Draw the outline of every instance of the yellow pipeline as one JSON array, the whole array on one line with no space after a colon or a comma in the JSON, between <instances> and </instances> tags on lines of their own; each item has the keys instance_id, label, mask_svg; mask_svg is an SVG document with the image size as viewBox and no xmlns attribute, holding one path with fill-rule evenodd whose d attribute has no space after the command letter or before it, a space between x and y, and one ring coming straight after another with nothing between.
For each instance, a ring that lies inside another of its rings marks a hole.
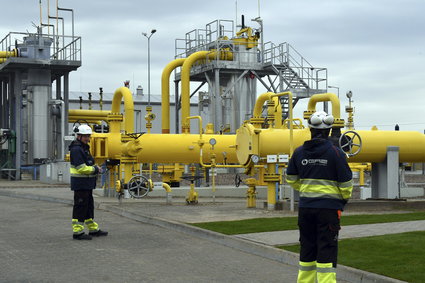
<instances>
[{"instance_id":1,"label":"yellow pipeline","mask_svg":"<svg viewBox=\"0 0 425 283\"><path fill-rule=\"evenodd\" d=\"M90 118L95 117L99 118L100 117L105 119L105 121L109 113L111 113L110 111L102 110L89 110L75 109L71 109L67 111L69 116L81 117L81 119L87 118L90 117Z\"/></svg>"},{"instance_id":2,"label":"yellow pipeline","mask_svg":"<svg viewBox=\"0 0 425 283\"><path fill-rule=\"evenodd\" d=\"M172 71L178 67L183 65L185 58L179 58L181 59L176 59L167 64L162 73L161 83L162 89L161 93L162 97L161 107L162 115L162 134L170 134L170 94L169 79Z\"/></svg>"},{"instance_id":3,"label":"yellow pipeline","mask_svg":"<svg viewBox=\"0 0 425 283\"><path fill-rule=\"evenodd\" d=\"M356 131L361 137L363 144L362 149L359 154L348 159L349 162L382 162L385 160L388 146L400 146L399 156L400 162L425 162L425 135L418 132L396 131ZM236 139L238 160L241 164L245 164L249 161L250 155L255 154L265 158L268 155L282 153L288 154L290 151L289 139L290 141L290 131L286 129L256 129L250 124L245 124L238 130ZM295 148L302 145L305 141L310 139L311 135L309 129L293 129L293 140Z\"/></svg>"},{"instance_id":4,"label":"yellow pipeline","mask_svg":"<svg viewBox=\"0 0 425 283\"><path fill-rule=\"evenodd\" d=\"M196 61L203 59L209 59L213 60L219 55L219 59L226 60L233 60L233 54L229 51L222 51L218 53L214 51L199 51L194 53L187 57L182 66L181 77L181 84L182 82L181 91L181 103L182 105L181 110L182 132L185 133L190 133L190 123L187 122L186 118L190 116L190 72L193 65Z\"/></svg>"},{"instance_id":5,"label":"yellow pipeline","mask_svg":"<svg viewBox=\"0 0 425 283\"><path fill-rule=\"evenodd\" d=\"M124 128L127 133L134 133L134 105L131 91L126 87L119 87L115 92L113 98L111 110L111 115L121 114L121 102L124 98ZM121 121L114 120L110 121L110 133L120 133L120 125Z\"/></svg>"},{"instance_id":6,"label":"yellow pipeline","mask_svg":"<svg viewBox=\"0 0 425 283\"><path fill-rule=\"evenodd\" d=\"M136 140L128 142L126 146L122 146L123 154L132 156L137 152L137 161L141 163L182 163L186 164L195 163L199 163L200 149L198 143L199 139L199 135L181 134L144 134ZM223 152L226 152L226 163L238 163L235 150L235 135L208 135L208 138L215 138L217 143L214 147L215 158L217 163L224 163L224 157ZM203 162L209 163L213 152L209 146L203 149Z\"/></svg>"}]
</instances>

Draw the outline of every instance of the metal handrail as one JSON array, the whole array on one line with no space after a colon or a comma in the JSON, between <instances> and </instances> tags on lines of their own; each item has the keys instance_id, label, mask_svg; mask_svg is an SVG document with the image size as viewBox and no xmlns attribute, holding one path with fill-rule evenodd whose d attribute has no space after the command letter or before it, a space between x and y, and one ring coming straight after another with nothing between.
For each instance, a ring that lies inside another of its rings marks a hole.
<instances>
[{"instance_id":1,"label":"metal handrail","mask_svg":"<svg viewBox=\"0 0 425 283\"><path fill-rule=\"evenodd\" d=\"M327 81L327 68L316 68L305 59L294 47L287 43L283 43L276 45L270 42L265 43L264 60L264 64L281 65L286 65L286 67L291 69L292 71L296 73L296 76L311 88L319 88L319 83ZM324 78L320 75L325 71Z\"/></svg>"},{"instance_id":2,"label":"metal handrail","mask_svg":"<svg viewBox=\"0 0 425 283\"><path fill-rule=\"evenodd\" d=\"M55 46L53 43L50 47L51 52L50 54L50 58L56 60L60 60L81 61L81 37L72 36L56 35L52 37L52 35L34 33L14 32L9 32L0 42L0 51L10 51L17 47L16 46L15 41L23 42L24 37L33 36L39 36L47 38L61 42L63 46Z\"/></svg>"}]
</instances>

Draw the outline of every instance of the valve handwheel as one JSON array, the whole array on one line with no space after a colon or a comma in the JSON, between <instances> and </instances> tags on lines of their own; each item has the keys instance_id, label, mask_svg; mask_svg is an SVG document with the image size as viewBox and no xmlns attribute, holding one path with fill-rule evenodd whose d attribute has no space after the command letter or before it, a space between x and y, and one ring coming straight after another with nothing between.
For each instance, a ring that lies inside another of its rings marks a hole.
<instances>
[{"instance_id":1,"label":"valve handwheel","mask_svg":"<svg viewBox=\"0 0 425 283\"><path fill-rule=\"evenodd\" d=\"M340 136L339 141L339 146L347 155L349 157L357 155L361 150L362 146L362 141L360 136L357 132L353 131L347 131Z\"/></svg>"},{"instance_id":2,"label":"valve handwheel","mask_svg":"<svg viewBox=\"0 0 425 283\"><path fill-rule=\"evenodd\" d=\"M127 188L130 195L135 198L139 199L144 197L148 194L151 189L151 184L147 178L143 176L138 175L133 177L129 180Z\"/></svg>"}]
</instances>

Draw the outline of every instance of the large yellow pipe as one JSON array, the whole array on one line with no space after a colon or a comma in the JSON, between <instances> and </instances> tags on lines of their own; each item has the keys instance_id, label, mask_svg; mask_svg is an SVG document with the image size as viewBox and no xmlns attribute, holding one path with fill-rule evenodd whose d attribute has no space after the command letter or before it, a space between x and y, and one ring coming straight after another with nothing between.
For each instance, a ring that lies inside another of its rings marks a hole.
<instances>
[{"instance_id":1,"label":"large yellow pipe","mask_svg":"<svg viewBox=\"0 0 425 283\"><path fill-rule=\"evenodd\" d=\"M183 134L145 134L134 141L130 141L127 146L123 149L123 153L131 155L137 152L137 156L138 162L145 163L182 163L186 164L195 163L199 163L200 149L198 143L199 139L199 135ZM208 140L204 139L206 143L203 147L203 162L210 163L211 159L211 153L216 153L216 163L224 163L224 157L226 157L226 163L238 163L235 148L235 135L208 135ZM210 138L215 138L217 142L213 152L208 142ZM140 149L131 151L134 146ZM222 155L225 151L226 156Z\"/></svg>"},{"instance_id":2,"label":"large yellow pipe","mask_svg":"<svg viewBox=\"0 0 425 283\"><path fill-rule=\"evenodd\" d=\"M382 162L385 160L388 146L396 146L400 147L399 152L399 158L400 162L425 162L425 135L418 132L410 131L356 131L360 136L362 140L362 148L359 154L348 159L349 162ZM245 145L251 144L255 145L251 152L265 158L268 154L290 153L289 140L290 131L286 129L285 130L277 129L256 129L257 133L248 137L247 132L239 131L244 137L237 137L238 141L242 138L248 138ZM311 135L309 129L293 130L293 139L295 147L301 146L305 141L310 139ZM238 152L239 160L242 164L246 163L250 153L247 148L238 142ZM254 141L258 138L258 142Z\"/></svg>"},{"instance_id":3,"label":"large yellow pipe","mask_svg":"<svg viewBox=\"0 0 425 283\"><path fill-rule=\"evenodd\" d=\"M218 53L214 51L199 51L194 53L187 57L182 66L181 77L181 84L182 82L181 91L181 102L182 106L181 109L182 133L190 133L190 123L188 123L186 118L190 116L190 72L193 65L196 61L203 59L214 59L218 56L223 60L233 60L233 54L229 51L222 51Z\"/></svg>"},{"instance_id":4,"label":"large yellow pipe","mask_svg":"<svg viewBox=\"0 0 425 283\"><path fill-rule=\"evenodd\" d=\"M162 100L161 104L162 118L162 134L170 134L170 92L169 79L172 71L178 67L183 65L185 58L179 58L181 59L176 59L167 64L162 73L161 82L162 91L161 92Z\"/></svg>"},{"instance_id":5,"label":"large yellow pipe","mask_svg":"<svg viewBox=\"0 0 425 283\"><path fill-rule=\"evenodd\" d=\"M113 97L111 110L111 114L121 114L121 101L124 100L124 128L127 133L134 133L134 105L131 91L126 87L119 87L115 92ZM120 133L120 121L110 121L110 129L111 133Z\"/></svg>"},{"instance_id":6,"label":"large yellow pipe","mask_svg":"<svg viewBox=\"0 0 425 283\"><path fill-rule=\"evenodd\" d=\"M335 94L331 93L324 93L322 94L316 94L312 96L309 100L308 105L308 111L316 111L316 105L319 101L320 102L330 101L332 105L332 114L336 120L340 118L340 103L339 99Z\"/></svg>"}]
</instances>

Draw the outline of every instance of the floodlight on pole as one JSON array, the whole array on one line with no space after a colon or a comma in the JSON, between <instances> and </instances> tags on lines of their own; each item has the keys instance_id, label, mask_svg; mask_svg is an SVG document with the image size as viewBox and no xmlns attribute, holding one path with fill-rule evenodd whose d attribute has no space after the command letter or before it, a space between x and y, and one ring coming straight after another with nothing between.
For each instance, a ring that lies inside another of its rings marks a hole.
<instances>
[{"instance_id":1,"label":"floodlight on pole","mask_svg":"<svg viewBox=\"0 0 425 283\"><path fill-rule=\"evenodd\" d=\"M339 87L335 86L329 86L328 84L328 88L332 88L337 89L337 94L339 99Z\"/></svg>"},{"instance_id":2,"label":"floodlight on pole","mask_svg":"<svg viewBox=\"0 0 425 283\"><path fill-rule=\"evenodd\" d=\"M148 40L148 106L150 106L150 93L151 95L150 88L150 39L154 33L156 33L157 30L156 29L152 29L149 35L146 33L142 33L142 35L146 37Z\"/></svg>"}]
</instances>

